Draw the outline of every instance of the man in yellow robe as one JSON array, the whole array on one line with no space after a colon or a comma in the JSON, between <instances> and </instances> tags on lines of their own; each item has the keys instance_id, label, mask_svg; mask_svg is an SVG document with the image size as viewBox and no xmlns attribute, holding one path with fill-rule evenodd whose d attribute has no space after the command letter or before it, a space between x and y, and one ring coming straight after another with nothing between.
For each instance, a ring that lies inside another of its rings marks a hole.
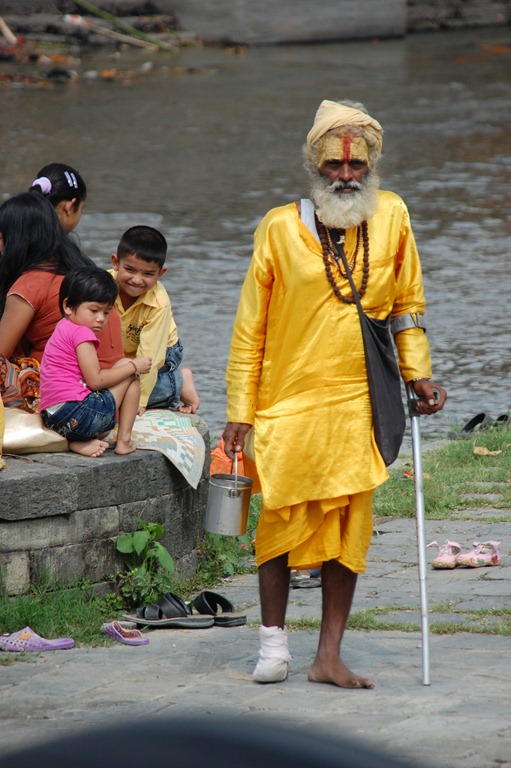
<instances>
[{"instance_id":1,"label":"man in yellow robe","mask_svg":"<svg viewBox=\"0 0 511 768\"><path fill-rule=\"evenodd\" d=\"M305 165L310 178L311 198L270 210L255 232L253 257L242 290L232 338L227 374L228 422L223 434L227 456L242 450L251 425L256 470L261 485L263 504L256 539L262 618L260 632L261 648L253 679L264 684L286 679L290 657L285 623L290 569L322 568L322 623L316 657L308 673L309 680L351 688L373 688L371 680L352 673L340 658L340 647L352 602L358 573L364 572L372 530L372 498L374 490L389 477L375 442L360 320L347 277L332 241L341 242L365 313L378 319L392 318L400 372L405 383L412 383L422 415L442 409L447 393L431 381L431 362L423 319L425 308L421 267L406 205L395 193L380 190L377 168L382 146L382 127L359 103L322 101L304 147ZM435 402L433 386L439 390L440 398Z\"/></svg>"}]
</instances>

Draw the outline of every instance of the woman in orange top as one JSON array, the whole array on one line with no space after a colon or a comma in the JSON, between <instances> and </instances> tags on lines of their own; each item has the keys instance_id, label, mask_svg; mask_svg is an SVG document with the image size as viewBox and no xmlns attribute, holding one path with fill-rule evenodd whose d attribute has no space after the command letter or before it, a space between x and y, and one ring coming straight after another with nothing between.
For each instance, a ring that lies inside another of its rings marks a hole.
<instances>
[{"instance_id":1,"label":"woman in orange top","mask_svg":"<svg viewBox=\"0 0 511 768\"><path fill-rule=\"evenodd\" d=\"M94 264L79 248L62 228L53 204L44 196L30 191L6 200L0 207L0 354L7 358L14 356L26 356L41 360L45 344L61 317L58 299L60 286L64 276L71 268ZM115 335L106 328L107 334L97 353L102 363L107 368L123 356L120 332L117 345Z\"/></svg>"}]
</instances>

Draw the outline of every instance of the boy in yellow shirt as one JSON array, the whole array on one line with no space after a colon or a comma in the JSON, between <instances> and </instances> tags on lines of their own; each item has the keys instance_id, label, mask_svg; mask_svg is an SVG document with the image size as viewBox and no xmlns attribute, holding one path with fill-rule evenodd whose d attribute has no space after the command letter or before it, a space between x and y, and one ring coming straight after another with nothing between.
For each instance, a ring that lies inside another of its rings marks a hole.
<instances>
[{"instance_id":1,"label":"boy in yellow shirt","mask_svg":"<svg viewBox=\"0 0 511 768\"><path fill-rule=\"evenodd\" d=\"M174 408L183 413L195 413L200 404L191 369L180 367L183 356L183 348L180 342L167 291L159 280L168 269L164 266L167 252L167 241L159 231L149 226L140 225L129 228L122 236L116 253L112 254L112 274L119 287L119 294L115 304L121 320L124 354L128 357L146 356L151 358L153 364L150 372L141 376L141 391L138 415L142 415L147 408Z\"/></svg>"}]
</instances>

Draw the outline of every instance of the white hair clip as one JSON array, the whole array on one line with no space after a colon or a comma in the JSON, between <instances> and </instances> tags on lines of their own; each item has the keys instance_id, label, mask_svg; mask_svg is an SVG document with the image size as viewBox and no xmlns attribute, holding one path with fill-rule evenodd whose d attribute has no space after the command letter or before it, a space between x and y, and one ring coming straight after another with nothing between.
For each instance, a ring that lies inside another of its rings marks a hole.
<instances>
[{"instance_id":1,"label":"white hair clip","mask_svg":"<svg viewBox=\"0 0 511 768\"><path fill-rule=\"evenodd\" d=\"M41 191L44 195L48 195L52 190L52 184L49 178L43 176L36 179L32 184L32 188L36 186L40 187Z\"/></svg>"},{"instance_id":2,"label":"white hair clip","mask_svg":"<svg viewBox=\"0 0 511 768\"><path fill-rule=\"evenodd\" d=\"M66 171L64 171L64 174L68 183L70 187L72 187L76 189L78 188L78 184L74 173Z\"/></svg>"}]
</instances>

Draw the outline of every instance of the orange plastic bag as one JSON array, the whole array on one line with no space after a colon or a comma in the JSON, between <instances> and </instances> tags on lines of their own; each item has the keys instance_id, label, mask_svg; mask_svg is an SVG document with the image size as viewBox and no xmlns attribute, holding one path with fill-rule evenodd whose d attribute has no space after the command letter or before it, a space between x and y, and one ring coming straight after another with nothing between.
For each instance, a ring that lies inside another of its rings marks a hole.
<instances>
[{"instance_id":1,"label":"orange plastic bag","mask_svg":"<svg viewBox=\"0 0 511 768\"><path fill-rule=\"evenodd\" d=\"M222 437L219 442L211 452L211 457L210 474L234 474L234 462L225 454L224 447L225 443ZM252 494L256 493L260 493L261 489L259 479L254 462L242 452L238 458L238 474L251 478L253 482L252 489Z\"/></svg>"},{"instance_id":2,"label":"orange plastic bag","mask_svg":"<svg viewBox=\"0 0 511 768\"><path fill-rule=\"evenodd\" d=\"M221 437L219 442L215 448L211 452L211 457L210 474L234 474L234 463L225 453L224 449L225 445L223 437ZM243 453L241 453L238 458L238 474L245 475L244 466L244 460Z\"/></svg>"}]
</instances>

